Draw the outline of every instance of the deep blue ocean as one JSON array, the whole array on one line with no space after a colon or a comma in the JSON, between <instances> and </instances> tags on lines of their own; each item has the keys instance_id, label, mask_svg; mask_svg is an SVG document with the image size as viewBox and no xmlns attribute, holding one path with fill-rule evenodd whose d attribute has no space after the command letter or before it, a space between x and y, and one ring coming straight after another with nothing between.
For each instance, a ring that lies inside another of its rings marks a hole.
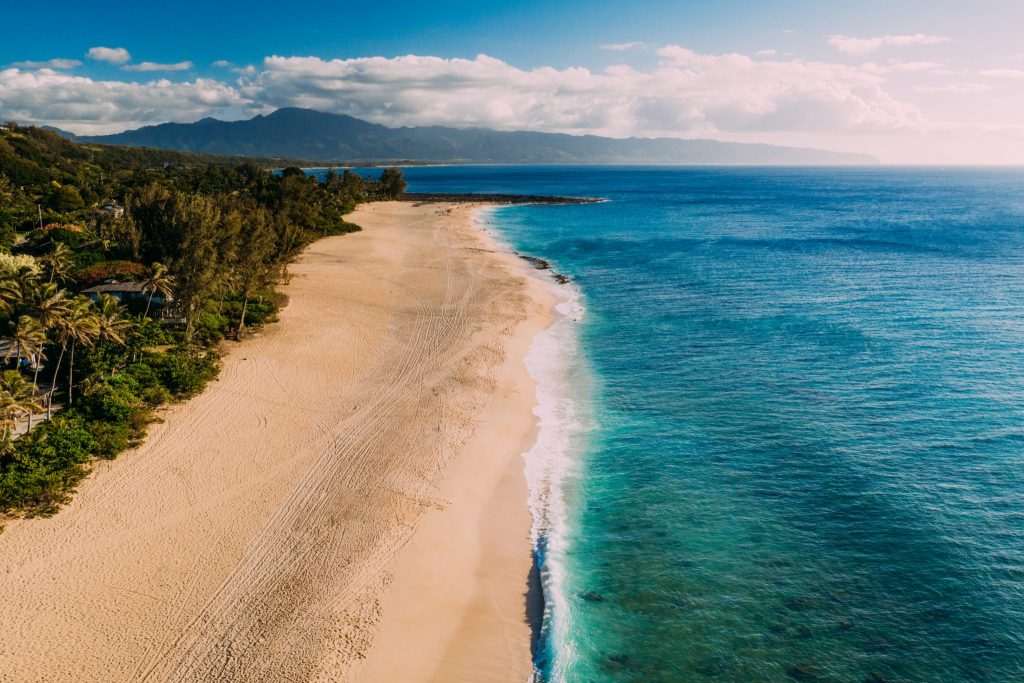
<instances>
[{"instance_id":1,"label":"deep blue ocean","mask_svg":"<svg viewBox=\"0 0 1024 683\"><path fill-rule=\"evenodd\" d=\"M544 452L527 457L554 459L533 472L545 512L540 539L548 610L538 664L550 680L574 682L1024 682L1024 170L859 168L441 167L406 169L412 191L536 193L604 197L611 201L594 205L501 208L486 215L489 227L516 250L547 259L571 280L580 305L531 357L549 405L541 415Z\"/></svg>"}]
</instances>

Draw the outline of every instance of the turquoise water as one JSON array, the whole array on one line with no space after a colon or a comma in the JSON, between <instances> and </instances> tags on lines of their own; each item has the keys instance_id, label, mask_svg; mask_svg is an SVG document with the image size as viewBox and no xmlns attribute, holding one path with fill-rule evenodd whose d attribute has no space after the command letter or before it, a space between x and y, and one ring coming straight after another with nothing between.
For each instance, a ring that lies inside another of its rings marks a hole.
<instances>
[{"instance_id":1,"label":"turquoise water","mask_svg":"<svg viewBox=\"0 0 1024 683\"><path fill-rule=\"evenodd\" d=\"M561 681L831 681L1024 682L1024 170L665 168L489 168L408 169L412 191L488 191L596 195L612 200L600 205L502 208L489 216L493 228L519 251L545 257L574 280L582 307L532 353L533 370L547 377L546 442L533 476L539 503L548 507L541 531L547 599L545 642L537 660L549 679Z\"/></svg>"}]
</instances>

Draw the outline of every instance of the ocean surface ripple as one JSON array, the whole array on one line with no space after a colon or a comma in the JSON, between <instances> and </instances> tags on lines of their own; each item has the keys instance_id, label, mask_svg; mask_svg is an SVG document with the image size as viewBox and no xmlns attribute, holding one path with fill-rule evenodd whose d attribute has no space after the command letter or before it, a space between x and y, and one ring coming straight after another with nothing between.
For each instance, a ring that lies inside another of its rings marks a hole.
<instances>
[{"instance_id":1,"label":"ocean surface ripple","mask_svg":"<svg viewBox=\"0 0 1024 683\"><path fill-rule=\"evenodd\" d=\"M545 510L544 533L558 536L557 549L546 549L544 574L549 597L545 649L538 660L548 679L560 681L635 681L1010 682L1024 679L1024 170L945 169L452 167L408 169L413 191L542 193L609 197L604 205L502 208L489 214L492 227L523 253L544 257L573 279L586 312L562 340L532 354L547 403L548 448L538 447L527 458L572 458L546 485L557 485L558 510Z\"/></svg>"}]
</instances>

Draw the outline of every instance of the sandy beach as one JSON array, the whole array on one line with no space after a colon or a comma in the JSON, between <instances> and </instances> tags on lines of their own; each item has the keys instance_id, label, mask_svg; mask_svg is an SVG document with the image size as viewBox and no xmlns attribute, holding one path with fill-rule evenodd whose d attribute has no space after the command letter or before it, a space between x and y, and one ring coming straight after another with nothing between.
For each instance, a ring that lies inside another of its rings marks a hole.
<instances>
[{"instance_id":1,"label":"sandy beach","mask_svg":"<svg viewBox=\"0 0 1024 683\"><path fill-rule=\"evenodd\" d=\"M317 241L292 267L280 323L229 350L221 377L203 395L165 412L142 447L97 466L69 506L52 518L9 522L0 539L0 681L474 681L527 681L530 675L530 629L524 612L531 544L522 457L535 435L534 386L522 362L532 337L549 323L554 296L520 259L503 252L473 222L474 206L442 204L379 203L362 206L351 218L364 232Z\"/></svg>"}]
</instances>

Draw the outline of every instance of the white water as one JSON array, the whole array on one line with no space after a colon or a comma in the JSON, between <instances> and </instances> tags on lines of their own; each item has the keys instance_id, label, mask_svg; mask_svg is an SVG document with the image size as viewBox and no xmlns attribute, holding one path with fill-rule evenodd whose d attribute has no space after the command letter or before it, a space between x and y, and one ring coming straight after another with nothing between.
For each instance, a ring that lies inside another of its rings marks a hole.
<instances>
[{"instance_id":1,"label":"white water","mask_svg":"<svg viewBox=\"0 0 1024 683\"><path fill-rule=\"evenodd\" d=\"M573 284L559 284L538 272L544 283L556 296L555 321L532 340L525 362L529 373L536 383L536 405L533 412L538 417L538 437L532 448L523 454L525 476L529 487L528 502L533 521L531 536L534 548L542 551L541 575L545 599L544 628L548 651L558 653L548 673L550 681L565 681L565 672L575 658L568 635L572 618L566 566L574 485L579 473L588 434L594 427L590 401L592 393L592 376L581 353L578 335L580 321L585 312L580 290ZM477 213L476 222L505 250L516 251L504 236L491 226L496 210L486 209Z\"/></svg>"}]
</instances>

